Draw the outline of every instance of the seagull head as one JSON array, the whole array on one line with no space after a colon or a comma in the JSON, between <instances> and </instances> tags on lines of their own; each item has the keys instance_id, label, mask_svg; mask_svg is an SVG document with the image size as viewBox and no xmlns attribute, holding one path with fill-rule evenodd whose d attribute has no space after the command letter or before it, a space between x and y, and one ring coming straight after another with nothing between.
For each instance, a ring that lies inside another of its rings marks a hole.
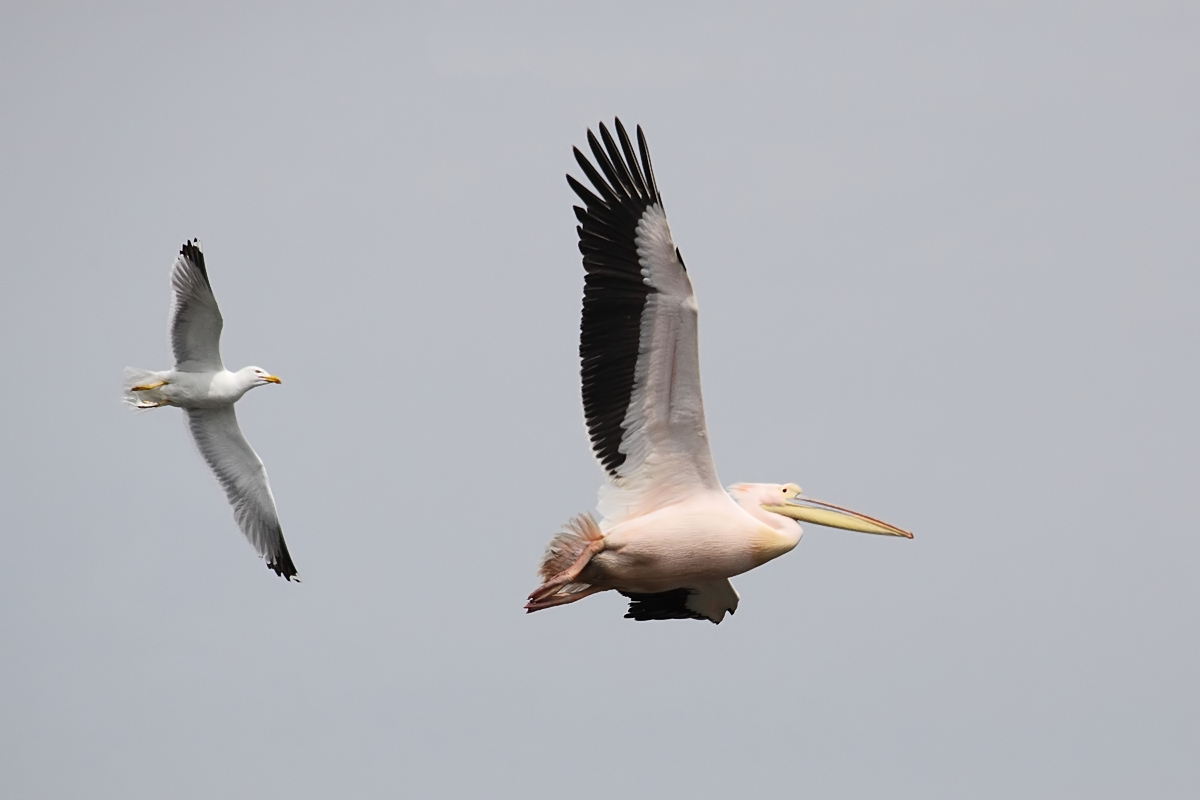
<instances>
[{"instance_id":1,"label":"seagull head","mask_svg":"<svg viewBox=\"0 0 1200 800\"><path fill-rule=\"evenodd\" d=\"M251 387L269 384L279 384L282 382L280 378L267 372L267 371L259 367L247 367L240 372L247 375L252 381Z\"/></svg>"}]
</instances>

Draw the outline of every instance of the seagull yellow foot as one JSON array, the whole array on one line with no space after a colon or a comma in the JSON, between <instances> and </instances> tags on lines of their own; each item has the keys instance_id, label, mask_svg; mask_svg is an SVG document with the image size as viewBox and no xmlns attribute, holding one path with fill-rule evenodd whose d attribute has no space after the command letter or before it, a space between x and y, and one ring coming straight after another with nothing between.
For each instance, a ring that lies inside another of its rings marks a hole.
<instances>
[{"instance_id":1,"label":"seagull yellow foot","mask_svg":"<svg viewBox=\"0 0 1200 800\"><path fill-rule=\"evenodd\" d=\"M140 409L145 409L162 407L170 404L166 400L155 403L143 401L136 404L135 408Z\"/></svg>"},{"instance_id":2,"label":"seagull yellow foot","mask_svg":"<svg viewBox=\"0 0 1200 800\"><path fill-rule=\"evenodd\" d=\"M131 387L130 391L136 392L153 390L161 387L167 385L167 381L161 381L156 383L145 385Z\"/></svg>"}]
</instances>

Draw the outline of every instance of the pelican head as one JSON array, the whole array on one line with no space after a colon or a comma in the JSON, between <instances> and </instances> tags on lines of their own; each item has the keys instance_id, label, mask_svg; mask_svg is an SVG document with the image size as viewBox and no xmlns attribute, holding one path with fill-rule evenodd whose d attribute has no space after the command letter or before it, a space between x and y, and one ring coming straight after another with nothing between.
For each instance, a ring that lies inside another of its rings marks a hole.
<instances>
[{"instance_id":1,"label":"pelican head","mask_svg":"<svg viewBox=\"0 0 1200 800\"><path fill-rule=\"evenodd\" d=\"M801 496L801 487L794 483L782 484L740 484L734 488L736 493L753 492L761 508L765 511L812 524L874 534L913 538L913 534L890 524L849 509Z\"/></svg>"}]
</instances>

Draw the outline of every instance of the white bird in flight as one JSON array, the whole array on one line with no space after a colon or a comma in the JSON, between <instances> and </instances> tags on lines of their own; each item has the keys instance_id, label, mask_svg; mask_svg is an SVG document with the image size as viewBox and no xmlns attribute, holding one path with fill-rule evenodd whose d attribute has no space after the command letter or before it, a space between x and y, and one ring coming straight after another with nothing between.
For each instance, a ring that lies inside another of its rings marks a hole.
<instances>
[{"instance_id":1,"label":"white bird in flight","mask_svg":"<svg viewBox=\"0 0 1200 800\"><path fill-rule=\"evenodd\" d=\"M209 280L199 240L186 241L174 263L172 274L173 299L170 332L176 364L173 370L152 371L129 367L125 369L125 399L139 410L173 405L185 409L187 422L198 449L224 489L238 525L271 570L290 581L298 575L285 542L264 465L240 431L233 405L252 388L282 381L259 367L250 366L233 373L225 369L218 350L223 321Z\"/></svg>"},{"instance_id":2,"label":"white bird in flight","mask_svg":"<svg viewBox=\"0 0 1200 800\"><path fill-rule=\"evenodd\" d=\"M912 538L909 532L854 511L805 498L796 484L737 484L724 491L715 471L706 430L699 375L696 302L681 254L672 240L641 128L636 129L641 166L622 123L615 121L618 144L601 123L602 146L589 129L588 141L598 169L576 148L573 154L595 192L568 175L567 181L586 207L575 206L580 248L586 273L580 339L583 405L593 450L607 474L599 499L600 523L587 513L572 519L548 546L539 571L544 582L530 595L525 608L530 612L570 603L602 591L616 590L631 600L626 618L645 620L692 618L718 622L737 608L739 598L729 579L793 550L803 536L799 521L869 533Z\"/></svg>"}]
</instances>

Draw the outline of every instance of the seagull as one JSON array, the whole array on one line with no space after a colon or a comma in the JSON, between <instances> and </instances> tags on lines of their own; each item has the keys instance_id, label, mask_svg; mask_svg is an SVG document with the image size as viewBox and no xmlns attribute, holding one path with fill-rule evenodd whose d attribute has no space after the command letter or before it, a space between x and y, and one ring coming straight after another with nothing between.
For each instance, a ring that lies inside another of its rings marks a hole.
<instances>
[{"instance_id":1,"label":"seagull","mask_svg":"<svg viewBox=\"0 0 1200 800\"><path fill-rule=\"evenodd\" d=\"M125 400L139 410L173 405L185 410L189 429L200 452L225 491L239 528L274 572L289 581L299 578L283 537L279 517L263 463L244 437L237 422L234 406L250 389L269 384L281 384L281 379L254 365L232 372L225 369L218 349L223 320L210 283L199 239L185 242L171 269L173 294L170 335L176 363L173 370L155 371L125 367Z\"/></svg>"},{"instance_id":2,"label":"seagull","mask_svg":"<svg viewBox=\"0 0 1200 800\"><path fill-rule=\"evenodd\" d=\"M701 394L697 338L697 304L682 255L672 239L641 127L637 127L637 154L621 122L616 119L616 140L602 123L599 139L589 129L587 137L595 165L576 147L573 155L593 189L568 175L567 182L583 204L574 208L585 277L580 344L583 407L593 452L607 475L598 502L600 521L585 513L570 520L549 544L538 570L543 583L529 595L525 608L529 613L569 603L613 589L631 600L625 617L633 620L696 619L717 623L737 609L739 597L729 579L793 550L803 536L799 521L865 533L912 538L908 531L848 509L803 497L797 484L738 483L725 490L718 479L708 441Z\"/></svg>"}]
</instances>

